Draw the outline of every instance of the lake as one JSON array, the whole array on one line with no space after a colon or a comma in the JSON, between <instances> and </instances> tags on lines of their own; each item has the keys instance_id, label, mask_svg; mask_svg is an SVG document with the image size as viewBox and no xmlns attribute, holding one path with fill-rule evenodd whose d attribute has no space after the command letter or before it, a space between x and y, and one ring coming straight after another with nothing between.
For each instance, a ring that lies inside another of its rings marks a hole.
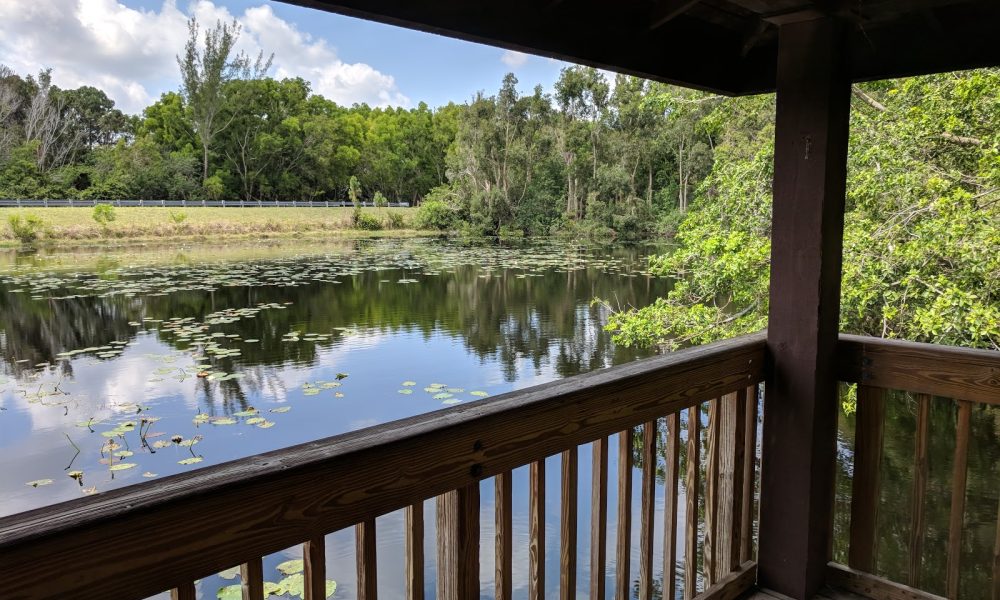
<instances>
[{"instance_id":1,"label":"lake","mask_svg":"<svg viewBox=\"0 0 1000 600\"><path fill-rule=\"evenodd\" d=\"M616 347L603 329L608 311L595 297L621 307L646 305L669 291L672 281L648 274L646 256L663 249L655 246L584 246L551 242L507 244L412 239L301 243L197 245L187 247L0 253L0 516L10 514L370 426L649 356L650 352ZM962 587L965 599L988 596L1000 477L1000 410L977 406L973 414ZM876 573L906 582L916 403L911 395L893 394L887 405ZM941 399L934 402L922 587L943 593L955 403ZM403 598L403 517L399 512L378 518L379 592L383 598ZM846 563L854 416L841 414L835 558ZM527 468L514 471L514 596L526 597L528 533ZM336 598L355 597L354 533L348 529L328 536L328 575L337 582ZM578 593L586 596L589 576L589 445L580 447ZM482 596L493 597L493 482L482 481ZM559 477L549 476L546 483L546 546L559 548ZM427 592L434 596L434 501L425 502ZM203 579L198 587L204 598L234 597L228 573ZM297 547L265 558L265 578L277 582L285 577L276 567L300 556ZM558 551L546 554L546 591L552 597L558 592ZM615 510L608 521L608 593L613 585ZM663 481L656 486L656 532L662 532ZM656 534L654 552L655 578L661 578L662 535ZM616 481L617 442L610 440L609 481ZM633 510L638 511L640 474L633 472ZM546 461L549 474L560 472L556 455ZM633 582L638 574L638 546L632 556ZM609 486L609 507L617 504L616 486ZM682 481L679 520L686 518ZM683 527L677 545L683 557ZM639 537L636 517L631 539Z\"/></svg>"}]
</instances>

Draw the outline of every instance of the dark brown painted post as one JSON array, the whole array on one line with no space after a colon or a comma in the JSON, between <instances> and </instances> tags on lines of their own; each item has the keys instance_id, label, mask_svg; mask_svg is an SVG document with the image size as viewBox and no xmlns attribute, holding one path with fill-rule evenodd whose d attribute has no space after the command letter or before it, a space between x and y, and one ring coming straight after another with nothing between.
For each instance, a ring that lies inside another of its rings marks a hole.
<instances>
[{"instance_id":1,"label":"dark brown painted post","mask_svg":"<svg viewBox=\"0 0 1000 600\"><path fill-rule=\"evenodd\" d=\"M768 349L772 366L765 390L758 573L759 585L797 599L811 598L824 582L829 548L837 409L836 384L832 360L837 342L850 99L850 85L842 64L845 55L842 26L826 18L780 24L777 76L777 102Z\"/></svg>"}]
</instances>

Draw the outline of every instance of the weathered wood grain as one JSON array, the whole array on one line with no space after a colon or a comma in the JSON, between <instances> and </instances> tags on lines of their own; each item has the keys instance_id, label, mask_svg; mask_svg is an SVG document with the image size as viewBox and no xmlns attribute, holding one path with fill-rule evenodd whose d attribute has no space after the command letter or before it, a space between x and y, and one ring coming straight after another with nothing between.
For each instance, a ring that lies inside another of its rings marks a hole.
<instances>
[{"instance_id":1,"label":"weathered wood grain","mask_svg":"<svg viewBox=\"0 0 1000 600\"><path fill-rule=\"evenodd\" d=\"M495 596L496 600L512 600L513 572L512 567L513 557L512 495L512 474L508 471L495 476Z\"/></svg>"},{"instance_id":2,"label":"weathered wood grain","mask_svg":"<svg viewBox=\"0 0 1000 600\"><path fill-rule=\"evenodd\" d=\"M404 550L404 574L407 600L424 600L424 536L425 532L424 521L424 503L422 501L408 506L404 510L404 527L405 531Z\"/></svg>"},{"instance_id":3,"label":"weathered wood grain","mask_svg":"<svg viewBox=\"0 0 1000 600\"><path fill-rule=\"evenodd\" d=\"M827 582L833 587L846 590L873 600L946 600L940 596L898 583L836 563L829 563L827 570Z\"/></svg>"},{"instance_id":4,"label":"weathered wood grain","mask_svg":"<svg viewBox=\"0 0 1000 600\"><path fill-rule=\"evenodd\" d=\"M993 600L1000 600L1000 507L998 507L998 513L993 554L992 577L992 596Z\"/></svg>"},{"instance_id":5,"label":"weathered wood grain","mask_svg":"<svg viewBox=\"0 0 1000 600\"><path fill-rule=\"evenodd\" d=\"M700 409L697 405L688 409L687 424L686 473L685 485L686 507L684 576L684 600L689 600L697 596L698 536L698 509L700 462Z\"/></svg>"},{"instance_id":6,"label":"weathered wood grain","mask_svg":"<svg viewBox=\"0 0 1000 600\"><path fill-rule=\"evenodd\" d=\"M545 589L545 463L543 459L531 463L529 469L529 558L528 581L528 594L529 600L544 600Z\"/></svg>"},{"instance_id":7,"label":"weathered wood grain","mask_svg":"<svg viewBox=\"0 0 1000 600\"><path fill-rule=\"evenodd\" d=\"M723 397L720 406L720 443L718 518L716 533L718 548L717 579L720 579L740 567L741 512L743 492L743 463L745 424L746 388Z\"/></svg>"},{"instance_id":8,"label":"weathered wood grain","mask_svg":"<svg viewBox=\"0 0 1000 600\"><path fill-rule=\"evenodd\" d=\"M618 477L617 494L618 498L616 534L616 563L615 600L630 600L631 596L630 564L631 552L631 522L633 430L628 429L618 433Z\"/></svg>"},{"instance_id":9,"label":"weathered wood grain","mask_svg":"<svg viewBox=\"0 0 1000 600\"><path fill-rule=\"evenodd\" d=\"M959 593L962 535L964 527L964 518L966 499L968 454L971 431L971 413L972 403L967 401L957 401L958 408L951 491L952 495L951 500L947 548L946 581L946 597L957 598Z\"/></svg>"},{"instance_id":10,"label":"weathered wood grain","mask_svg":"<svg viewBox=\"0 0 1000 600\"><path fill-rule=\"evenodd\" d=\"M664 533L662 600L676 600L676 581L678 514L678 488L680 445L680 414L675 412L666 417L667 434L665 448Z\"/></svg>"},{"instance_id":11,"label":"weathered wood grain","mask_svg":"<svg viewBox=\"0 0 1000 600\"><path fill-rule=\"evenodd\" d=\"M577 551L578 465L578 447L572 447L562 453L561 477L560 546L560 600L572 600L576 599Z\"/></svg>"},{"instance_id":12,"label":"weathered wood grain","mask_svg":"<svg viewBox=\"0 0 1000 600\"><path fill-rule=\"evenodd\" d=\"M758 335L678 352L499 396L493 399L420 416L113 491L0 519L0 576L5 582L5 597L14 600L51 597L101 600L126 593L141 598L214 573L255 556L264 556L315 537L403 507L620 430L760 379L764 344Z\"/></svg>"},{"instance_id":13,"label":"weathered wood grain","mask_svg":"<svg viewBox=\"0 0 1000 600\"><path fill-rule=\"evenodd\" d=\"M242 564L240 569L242 598L244 600L264 600L263 580L263 562L261 558L257 558L246 562Z\"/></svg>"},{"instance_id":14,"label":"weathered wood grain","mask_svg":"<svg viewBox=\"0 0 1000 600\"><path fill-rule=\"evenodd\" d=\"M709 402L709 418L706 445L705 503L704 554L704 572L707 587L712 585L718 580L718 567L719 551L717 542L719 501L718 495L720 458L719 454L720 416L719 399L714 399Z\"/></svg>"},{"instance_id":15,"label":"weathered wood grain","mask_svg":"<svg viewBox=\"0 0 1000 600\"><path fill-rule=\"evenodd\" d=\"M189 582L175 588L170 591L170 596L171 600L197 600L197 591L193 582Z\"/></svg>"},{"instance_id":16,"label":"weathered wood grain","mask_svg":"<svg viewBox=\"0 0 1000 600\"><path fill-rule=\"evenodd\" d=\"M372 518L355 525L357 586L357 600L377 600L377 563L376 540L375 520Z\"/></svg>"},{"instance_id":17,"label":"weathered wood grain","mask_svg":"<svg viewBox=\"0 0 1000 600\"><path fill-rule=\"evenodd\" d=\"M304 600L326 600L326 563L325 536L319 535L303 544L304 578Z\"/></svg>"},{"instance_id":18,"label":"weathered wood grain","mask_svg":"<svg viewBox=\"0 0 1000 600\"><path fill-rule=\"evenodd\" d=\"M607 496L608 484L608 437L603 437L594 441L592 447L592 464L590 566L590 600L605 600L606 586L605 582L608 502Z\"/></svg>"},{"instance_id":19,"label":"weathered wood grain","mask_svg":"<svg viewBox=\"0 0 1000 600\"><path fill-rule=\"evenodd\" d=\"M747 388L745 432L744 437L745 447L743 457L743 479L744 485L742 495L740 546L739 557L741 564L752 560L753 548L753 540L754 504L756 484L757 436L758 414L758 386L755 384Z\"/></svg>"},{"instance_id":20,"label":"weathered wood grain","mask_svg":"<svg viewBox=\"0 0 1000 600\"><path fill-rule=\"evenodd\" d=\"M653 530L655 522L655 491L657 455L656 451L657 439L657 421L649 421L642 426L642 467L640 521L640 541L639 545L640 553L639 576L639 600L652 600L653 594Z\"/></svg>"},{"instance_id":21,"label":"weathered wood grain","mask_svg":"<svg viewBox=\"0 0 1000 600\"><path fill-rule=\"evenodd\" d=\"M757 574L756 564L752 562L742 564L737 570L728 574L697 596L694 600L736 600L743 597L746 592L752 588L756 580Z\"/></svg>"},{"instance_id":22,"label":"weathered wood grain","mask_svg":"<svg viewBox=\"0 0 1000 600\"><path fill-rule=\"evenodd\" d=\"M921 574L924 543L926 531L925 511L926 491L929 478L929 454L930 396L925 394L917 394L917 418L915 436L914 470L911 505L911 516L908 584L913 587L919 587Z\"/></svg>"},{"instance_id":23,"label":"weathered wood grain","mask_svg":"<svg viewBox=\"0 0 1000 600\"><path fill-rule=\"evenodd\" d=\"M877 387L907 391L995 405L1000 405L1000 352L876 338L872 337L841 334L837 350L838 378L843 381L862 383Z\"/></svg>"},{"instance_id":24,"label":"weathered wood grain","mask_svg":"<svg viewBox=\"0 0 1000 600\"><path fill-rule=\"evenodd\" d=\"M437 599L442 600L466 600L470 598L478 598L480 593L479 583L480 565L479 552L480 530L479 526L480 494L478 481L438 497L437 525L438 529L438 590Z\"/></svg>"},{"instance_id":25,"label":"weathered wood grain","mask_svg":"<svg viewBox=\"0 0 1000 600\"><path fill-rule=\"evenodd\" d=\"M851 517L848 564L851 568L866 572L874 572L876 551L876 528L879 499L885 407L885 389L859 384L857 394L857 407L853 477L852 482Z\"/></svg>"}]
</instances>

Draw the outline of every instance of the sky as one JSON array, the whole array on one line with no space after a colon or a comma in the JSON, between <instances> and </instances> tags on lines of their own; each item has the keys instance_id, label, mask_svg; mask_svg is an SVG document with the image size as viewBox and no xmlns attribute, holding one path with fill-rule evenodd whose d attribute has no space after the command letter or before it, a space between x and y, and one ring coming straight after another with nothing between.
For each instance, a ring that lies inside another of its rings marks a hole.
<instances>
[{"instance_id":1,"label":"sky","mask_svg":"<svg viewBox=\"0 0 1000 600\"><path fill-rule=\"evenodd\" d=\"M177 58L187 38L187 19L194 15L204 28L220 21L239 20L243 30L237 48L255 57L260 50L274 54L271 77L301 77L310 82L313 91L344 105L365 101L369 105L415 107L421 100L432 107L468 101L478 91L495 94L505 73L514 72L525 92L540 84L548 91L568 63L266 0L0 0L0 61L22 76L52 68L53 83L65 89L88 85L104 90L124 112L138 113L165 92L180 90Z\"/></svg>"}]
</instances>

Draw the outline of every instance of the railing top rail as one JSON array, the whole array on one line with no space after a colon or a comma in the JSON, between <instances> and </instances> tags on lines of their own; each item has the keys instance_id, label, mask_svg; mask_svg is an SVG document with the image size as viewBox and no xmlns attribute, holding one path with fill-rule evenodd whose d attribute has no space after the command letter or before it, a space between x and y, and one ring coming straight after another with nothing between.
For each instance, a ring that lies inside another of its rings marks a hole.
<instances>
[{"instance_id":1,"label":"railing top rail","mask_svg":"<svg viewBox=\"0 0 1000 600\"><path fill-rule=\"evenodd\" d=\"M70 597L77 598L142 597L217 571L434 496L758 382L762 379L765 341L761 333L681 351L501 395L492 399L431 413L113 491L0 519L0 572L5 598Z\"/></svg>"},{"instance_id":2,"label":"railing top rail","mask_svg":"<svg viewBox=\"0 0 1000 600\"><path fill-rule=\"evenodd\" d=\"M842 381L890 389L896 389L988 404L1000 405L1000 352L855 335L841 334L836 365L838 378Z\"/></svg>"}]
</instances>

